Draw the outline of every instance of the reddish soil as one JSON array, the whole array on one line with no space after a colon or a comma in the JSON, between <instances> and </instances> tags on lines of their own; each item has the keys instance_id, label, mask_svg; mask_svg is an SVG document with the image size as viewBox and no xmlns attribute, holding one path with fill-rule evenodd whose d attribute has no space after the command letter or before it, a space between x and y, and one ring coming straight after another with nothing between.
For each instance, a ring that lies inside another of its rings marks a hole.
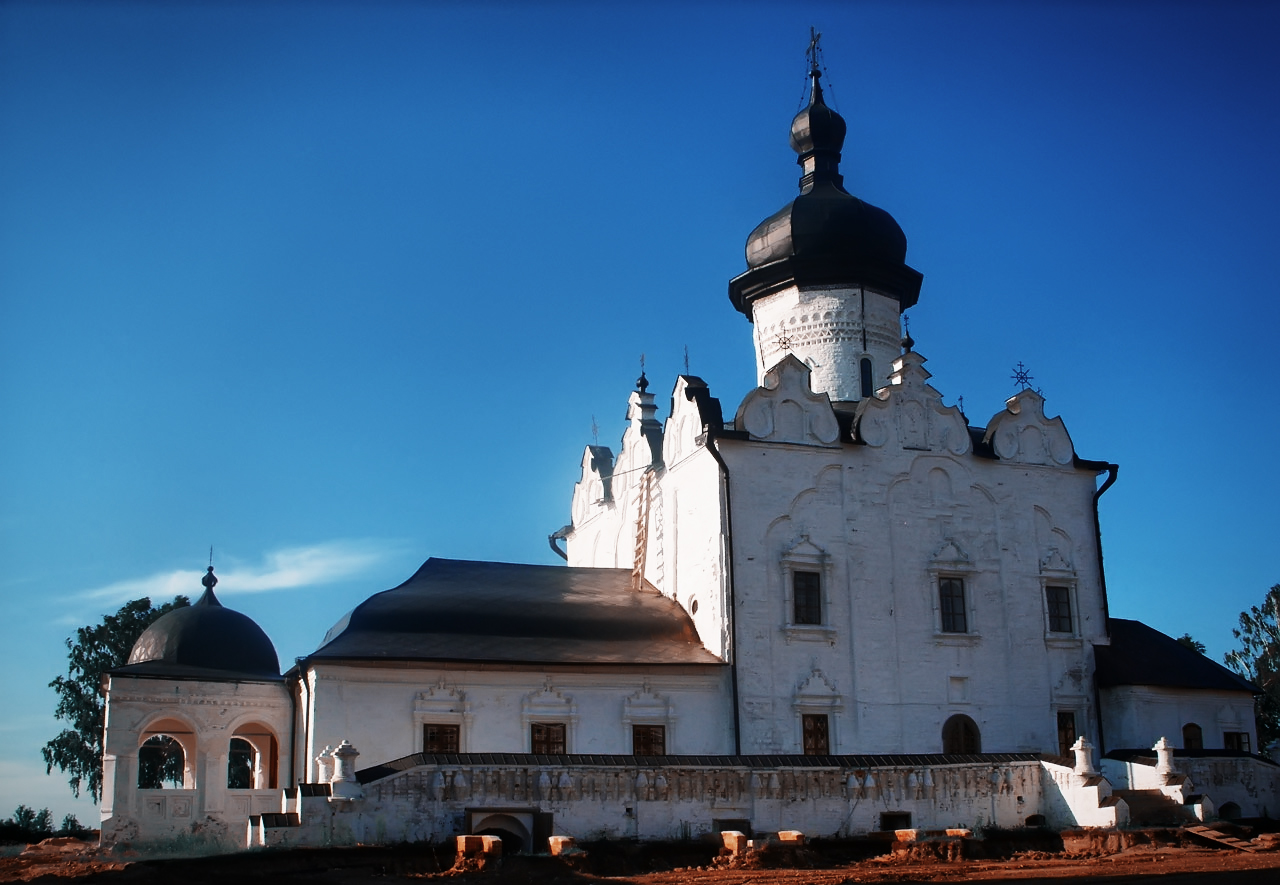
<instances>
[{"instance_id":1,"label":"reddish soil","mask_svg":"<svg viewBox=\"0 0 1280 885\"><path fill-rule=\"evenodd\" d=\"M1190 885L1203 882L1225 885L1275 885L1280 882L1280 851L1245 852L1186 844L1186 840L1156 840L1104 856L1074 856L1036 850L1018 851L1002 859L939 860L890 854L865 857L871 851L884 849L866 844L815 845L799 850L770 851L741 858L715 857L715 847L697 844L660 846L592 845L584 854L566 858L514 856L487 870L453 871L450 846L266 851L198 858L150 859L97 855L90 846L36 846L20 855L0 858L0 882L40 882L62 885L78 882L130 885L173 882L194 885L288 885L294 883L337 885L372 882L436 882L440 885L587 885L593 883L652 885L845 885L856 882L885 883L988 881L1012 884L1050 878L1066 882L1131 883L1159 876L1150 885Z\"/></svg>"}]
</instances>

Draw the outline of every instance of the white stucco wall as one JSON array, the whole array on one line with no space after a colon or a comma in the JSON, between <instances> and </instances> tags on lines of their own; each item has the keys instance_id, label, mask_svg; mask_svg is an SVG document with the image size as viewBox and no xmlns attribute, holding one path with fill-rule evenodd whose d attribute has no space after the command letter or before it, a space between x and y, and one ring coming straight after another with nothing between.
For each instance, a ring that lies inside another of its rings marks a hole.
<instances>
[{"instance_id":1,"label":"white stucco wall","mask_svg":"<svg viewBox=\"0 0 1280 885\"><path fill-rule=\"evenodd\" d=\"M1150 747L1163 736L1175 747L1184 748L1182 727L1193 722L1201 727L1204 750L1224 748L1224 731L1248 733L1252 751L1258 753L1253 696L1246 692L1222 692L1154 686L1121 686L1101 689L1100 694L1104 738L1108 749L1129 749Z\"/></svg>"},{"instance_id":2,"label":"white stucco wall","mask_svg":"<svg viewBox=\"0 0 1280 885\"><path fill-rule=\"evenodd\" d=\"M852 402L862 399L860 362L863 357L872 360L873 390L886 385L893 360L901 350L900 306L896 299L862 287L832 286L798 288L793 286L753 302L752 308L758 384L763 385L768 371L789 353L810 367L813 373L812 390L828 394L833 401Z\"/></svg>"},{"instance_id":3,"label":"white stucco wall","mask_svg":"<svg viewBox=\"0 0 1280 885\"><path fill-rule=\"evenodd\" d=\"M422 752L422 726L426 722L459 725L460 752L528 753L530 722L564 722L568 753L631 754L631 724L658 724L666 726L667 753L699 754L732 752L726 667L715 666L517 669L491 665L444 668L314 664L306 673L308 718L305 740L308 780L316 777L315 758L324 748L348 740L360 751L360 769Z\"/></svg>"},{"instance_id":4,"label":"white stucco wall","mask_svg":"<svg viewBox=\"0 0 1280 885\"><path fill-rule=\"evenodd\" d=\"M284 683L151 679L114 675L108 677L105 729L103 798L100 811L103 844L197 837L217 844L239 841L248 814L279 810L279 788L289 783L291 734L290 725L291 703ZM138 789L138 750L143 741L155 733L169 734L183 746L186 768L183 789ZM252 743L262 743L258 735L269 732L277 741L276 790L270 789L270 773L265 771L258 789L232 790L227 788L230 741L239 732Z\"/></svg>"}]
</instances>

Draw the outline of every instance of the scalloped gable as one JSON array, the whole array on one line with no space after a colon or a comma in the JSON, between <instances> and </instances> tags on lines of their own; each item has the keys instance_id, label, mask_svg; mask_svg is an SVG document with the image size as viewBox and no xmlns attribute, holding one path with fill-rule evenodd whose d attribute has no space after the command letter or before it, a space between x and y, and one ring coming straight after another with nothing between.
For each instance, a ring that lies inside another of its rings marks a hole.
<instances>
[{"instance_id":1,"label":"scalloped gable","mask_svg":"<svg viewBox=\"0 0 1280 885\"><path fill-rule=\"evenodd\" d=\"M994 416L990 421L983 439L1001 460L1028 464L1069 466L1073 464L1075 454L1073 445L1061 417L1047 419L1044 414L1044 399L1033 390L1025 389L1006 401L1006 409Z\"/></svg>"},{"instance_id":2,"label":"scalloped gable","mask_svg":"<svg viewBox=\"0 0 1280 885\"><path fill-rule=\"evenodd\" d=\"M611 503L613 499L613 485L614 463L613 453L607 446L587 445L582 456L580 478L575 484L571 504L571 513L574 524L584 523L593 507Z\"/></svg>"},{"instance_id":3,"label":"scalloped gable","mask_svg":"<svg viewBox=\"0 0 1280 885\"><path fill-rule=\"evenodd\" d=\"M735 417L735 427L748 433L753 440L833 447L839 447L839 427L827 393L813 393L810 384L810 368L792 355L788 355L766 373L763 385L748 394L741 403Z\"/></svg>"},{"instance_id":4,"label":"scalloped gable","mask_svg":"<svg viewBox=\"0 0 1280 885\"><path fill-rule=\"evenodd\" d=\"M927 383L930 373L922 367L926 359L915 351L908 351L895 360L889 384L861 402L854 417L857 438L875 448L895 443L904 449L949 452L956 455L967 453L972 448L967 423L957 407L943 405L940 393Z\"/></svg>"},{"instance_id":5,"label":"scalloped gable","mask_svg":"<svg viewBox=\"0 0 1280 885\"><path fill-rule=\"evenodd\" d=\"M715 431L723 430L724 424L720 401L711 395L707 383L698 377L689 375L679 375L673 389L669 416L667 420L663 437L663 457L666 464L675 464L699 446L698 440L709 426Z\"/></svg>"}]
</instances>

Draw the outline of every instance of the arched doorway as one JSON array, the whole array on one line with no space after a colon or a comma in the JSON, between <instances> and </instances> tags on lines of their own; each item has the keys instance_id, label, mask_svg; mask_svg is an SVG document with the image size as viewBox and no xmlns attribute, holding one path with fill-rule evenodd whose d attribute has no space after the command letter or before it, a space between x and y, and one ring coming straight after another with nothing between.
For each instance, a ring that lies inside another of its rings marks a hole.
<instances>
[{"instance_id":1,"label":"arched doorway","mask_svg":"<svg viewBox=\"0 0 1280 885\"><path fill-rule=\"evenodd\" d=\"M472 834L497 836L501 839L503 847L503 857L531 849L532 836L527 826L516 817L508 814L492 814L474 822Z\"/></svg>"},{"instance_id":2,"label":"arched doorway","mask_svg":"<svg viewBox=\"0 0 1280 885\"><path fill-rule=\"evenodd\" d=\"M974 721L969 716L962 714L957 714L950 717L944 724L942 731L942 753L949 755L971 755L981 753L981 741L979 729Z\"/></svg>"}]
</instances>

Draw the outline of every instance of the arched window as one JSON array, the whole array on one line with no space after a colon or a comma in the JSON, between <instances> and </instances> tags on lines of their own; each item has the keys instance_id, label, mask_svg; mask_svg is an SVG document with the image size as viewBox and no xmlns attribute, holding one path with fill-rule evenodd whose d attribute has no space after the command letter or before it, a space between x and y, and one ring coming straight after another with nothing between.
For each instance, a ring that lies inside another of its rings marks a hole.
<instances>
[{"instance_id":1,"label":"arched window","mask_svg":"<svg viewBox=\"0 0 1280 885\"><path fill-rule=\"evenodd\" d=\"M864 358L860 360L860 372L861 398L866 399L872 396L874 392L874 383L872 375L872 361L868 358Z\"/></svg>"},{"instance_id":2,"label":"arched window","mask_svg":"<svg viewBox=\"0 0 1280 885\"><path fill-rule=\"evenodd\" d=\"M227 783L228 789L276 789L278 780L279 748L274 734L265 726L259 723L247 723L235 729L228 748Z\"/></svg>"},{"instance_id":3,"label":"arched window","mask_svg":"<svg viewBox=\"0 0 1280 885\"><path fill-rule=\"evenodd\" d=\"M138 749L138 780L137 785L139 789L179 789L184 786L185 756L182 746L177 739L167 734L156 734L144 741Z\"/></svg>"},{"instance_id":4,"label":"arched window","mask_svg":"<svg viewBox=\"0 0 1280 885\"><path fill-rule=\"evenodd\" d=\"M233 738L230 743L228 759L228 767L227 788L232 789L249 789L253 787L253 778L256 754L253 747L249 742L239 738Z\"/></svg>"},{"instance_id":5,"label":"arched window","mask_svg":"<svg viewBox=\"0 0 1280 885\"><path fill-rule=\"evenodd\" d=\"M942 730L943 753L950 755L969 755L981 753L981 742L979 730L975 722L965 714L957 714L950 717L945 723Z\"/></svg>"},{"instance_id":6,"label":"arched window","mask_svg":"<svg viewBox=\"0 0 1280 885\"><path fill-rule=\"evenodd\" d=\"M1201 727L1197 724L1193 723L1186 723L1182 729L1182 737L1183 749L1190 750L1199 750L1203 749L1203 736Z\"/></svg>"}]
</instances>

